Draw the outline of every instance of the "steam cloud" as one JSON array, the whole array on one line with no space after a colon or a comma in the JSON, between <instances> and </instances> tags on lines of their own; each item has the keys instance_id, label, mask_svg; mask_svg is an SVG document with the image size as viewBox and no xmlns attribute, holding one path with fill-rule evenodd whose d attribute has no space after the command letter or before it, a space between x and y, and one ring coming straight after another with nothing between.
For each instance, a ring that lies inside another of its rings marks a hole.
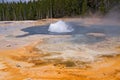
<instances>
[{"instance_id":1,"label":"steam cloud","mask_svg":"<svg viewBox=\"0 0 120 80\"><path fill-rule=\"evenodd\" d=\"M50 24L50 26L48 30L48 31L53 32L61 33L72 32L74 29L70 26L61 20L55 23Z\"/></svg>"}]
</instances>

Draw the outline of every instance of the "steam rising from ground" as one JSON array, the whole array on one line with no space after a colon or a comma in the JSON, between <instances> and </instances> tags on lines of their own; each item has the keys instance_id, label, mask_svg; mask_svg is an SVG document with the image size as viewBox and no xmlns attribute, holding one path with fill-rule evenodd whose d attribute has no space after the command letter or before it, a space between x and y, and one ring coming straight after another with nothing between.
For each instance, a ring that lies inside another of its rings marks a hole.
<instances>
[{"instance_id":1,"label":"steam rising from ground","mask_svg":"<svg viewBox=\"0 0 120 80\"><path fill-rule=\"evenodd\" d=\"M49 54L49 56L44 56L43 59L46 60L52 60L61 59L61 61L72 60L73 62L76 61L81 61L86 62L93 61L97 59L97 57L104 56L104 55L109 56L118 54L116 50L115 52L115 48L120 45L120 37L114 38L107 38L105 39L107 40L96 43L92 44L91 42L89 45L88 41L89 43L89 38L85 37L87 36L81 35L77 35L79 36L69 37L65 36L63 37L52 38L48 38L44 40L46 42L42 44L37 46L37 48L43 51L44 53L42 54ZM79 40L79 44L77 41L75 40Z\"/></svg>"},{"instance_id":2,"label":"steam rising from ground","mask_svg":"<svg viewBox=\"0 0 120 80\"><path fill-rule=\"evenodd\" d=\"M116 6L110 10L109 11L105 16L104 19L108 19L113 21L120 22L120 5L118 5Z\"/></svg>"},{"instance_id":3,"label":"steam rising from ground","mask_svg":"<svg viewBox=\"0 0 120 80\"><path fill-rule=\"evenodd\" d=\"M51 23L49 27L48 31L52 32L63 33L72 32L73 30L73 28L61 20L55 23Z\"/></svg>"}]
</instances>

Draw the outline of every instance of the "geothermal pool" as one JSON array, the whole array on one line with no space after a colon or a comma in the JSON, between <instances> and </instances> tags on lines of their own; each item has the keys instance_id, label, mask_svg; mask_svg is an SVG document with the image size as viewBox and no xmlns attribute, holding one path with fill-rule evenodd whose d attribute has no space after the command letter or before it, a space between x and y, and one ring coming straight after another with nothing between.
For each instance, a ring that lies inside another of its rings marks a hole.
<instances>
[{"instance_id":1,"label":"geothermal pool","mask_svg":"<svg viewBox=\"0 0 120 80\"><path fill-rule=\"evenodd\" d=\"M107 36L119 36L120 32L120 27L119 27L120 25L114 25L116 24L111 25L110 23L110 26L107 22L107 24L94 24L87 26L89 25L85 25L79 22L71 22L65 21L67 22L62 21L58 21L58 22L46 25L38 26L33 26L26 28L21 29L21 31L26 32L26 34L15 36L18 37L23 37L31 35L38 35L36 34L41 35L76 35L80 34L85 35L91 33L105 34Z\"/></svg>"},{"instance_id":2,"label":"geothermal pool","mask_svg":"<svg viewBox=\"0 0 120 80\"><path fill-rule=\"evenodd\" d=\"M118 54L116 50L116 48L120 46L120 25L116 24L111 24L105 23L101 21L97 23L87 24L86 25L86 21L78 21L78 22L74 20L75 21L63 21L60 20L56 21L56 22L43 25L39 25L37 26L33 24L35 22L18 23L6 23L9 25L5 27L0 27L0 34L3 35L1 39L0 40L1 45L3 45L2 47L7 44L10 44L12 48L12 46L20 45L20 44L24 45L29 42L36 40L42 40L42 43L38 44L37 44L36 48L44 53L37 53L47 55L40 58L40 59L47 62L49 61L56 62L56 60L64 61L71 60L74 62L78 62L82 61L85 62L89 62L99 60L101 59L101 56L107 56L116 55Z\"/></svg>"}]
</instances>

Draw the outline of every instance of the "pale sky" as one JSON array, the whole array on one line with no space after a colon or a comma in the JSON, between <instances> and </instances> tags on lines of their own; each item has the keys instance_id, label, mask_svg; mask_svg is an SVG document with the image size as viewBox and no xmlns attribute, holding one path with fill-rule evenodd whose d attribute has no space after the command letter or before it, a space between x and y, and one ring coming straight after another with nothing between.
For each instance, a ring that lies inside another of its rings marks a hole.
<instances>
[{"instance_id":1,"label":"pale sky","mask_svg":"<svg viewBox=\"0 0 120 80\"><path fill-rule=\"evenodd\" d=\"M21 1L19 0L4 0L4 2L10 2L15 1L16 2ZM31 0L20 0L23 1L24 2L25 1L29 1ZM0 0L1 3L3 0Z\"/></svg>"}]
</instances>

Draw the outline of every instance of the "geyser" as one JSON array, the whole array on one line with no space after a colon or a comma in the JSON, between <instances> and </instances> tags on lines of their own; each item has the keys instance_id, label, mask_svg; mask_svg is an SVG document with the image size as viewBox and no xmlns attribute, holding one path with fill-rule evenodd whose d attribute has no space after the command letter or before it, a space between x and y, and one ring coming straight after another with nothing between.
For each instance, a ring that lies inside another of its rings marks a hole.
<instances>
[{"instance_id":1,"label":"geyser","mask_svg":"<svg viewBox=\"0 0 120 80\"><path fill-rule=\"evenodd\" d=\"M72 32L74 29L66 23L63 21L61 20L55 23L51 23L49 27L48 31L53 32L59 33L63 33Z\"/></svg>"}]
</instances>

